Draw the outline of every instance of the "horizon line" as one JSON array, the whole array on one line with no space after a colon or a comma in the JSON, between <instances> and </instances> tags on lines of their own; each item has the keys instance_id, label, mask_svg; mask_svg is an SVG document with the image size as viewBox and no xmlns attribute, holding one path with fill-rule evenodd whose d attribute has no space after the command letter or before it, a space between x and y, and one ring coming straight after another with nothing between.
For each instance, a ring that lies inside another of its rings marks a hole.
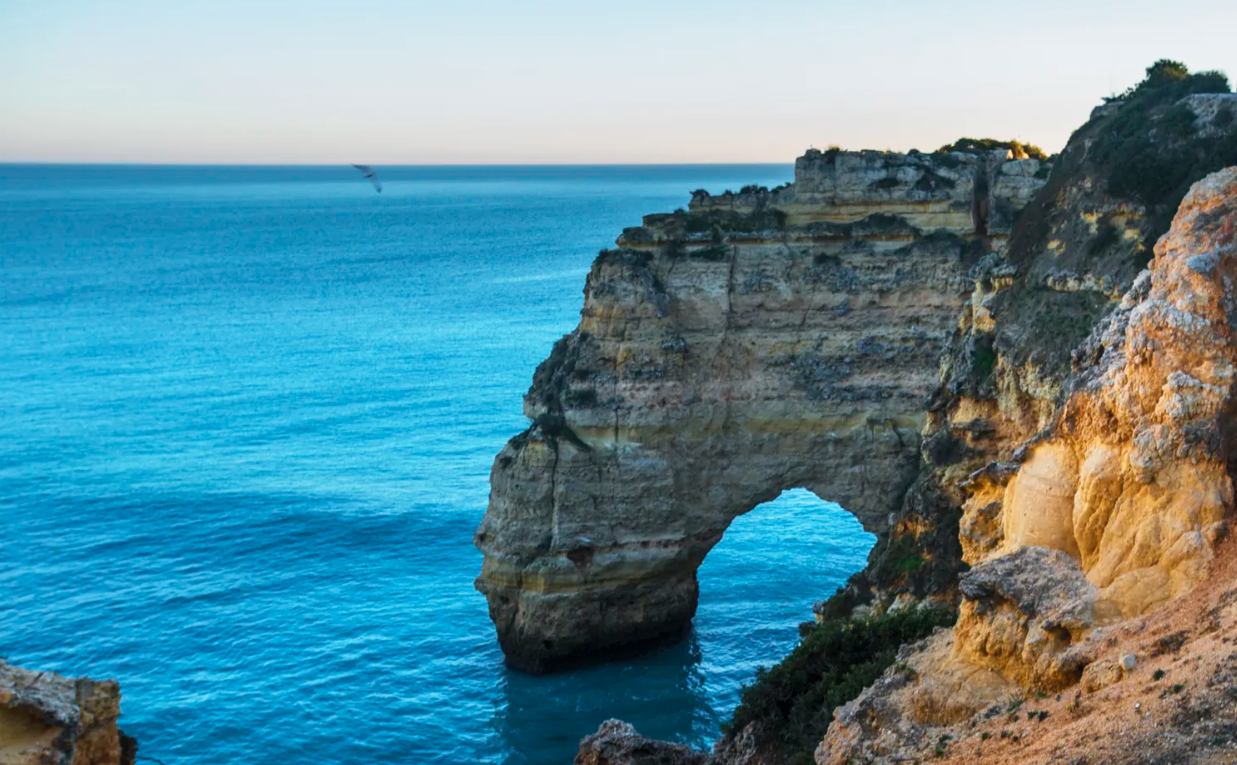
<instances>
[{"instance_id":1,"label":"horizon line","mask_svg":"<svg viewBox=\"0 0 1237 765\"><path fill-rule=\"evenodd\" d=\"M710 166L723 165L746 166L779 165L793 164L793 160L775 161L716 161L694 162L587 162L565 163L514 162L426 163L365 163L372 167L583 167L625 167ZM102 161L17 161L0 159L0 166L83 166L106 167L351 167L354 163L344 162L320 162L298 163L274 162L269 163L257 162L124 162ZM855 151L883 151L865 149Z\"/></svg>"}]
</instances>

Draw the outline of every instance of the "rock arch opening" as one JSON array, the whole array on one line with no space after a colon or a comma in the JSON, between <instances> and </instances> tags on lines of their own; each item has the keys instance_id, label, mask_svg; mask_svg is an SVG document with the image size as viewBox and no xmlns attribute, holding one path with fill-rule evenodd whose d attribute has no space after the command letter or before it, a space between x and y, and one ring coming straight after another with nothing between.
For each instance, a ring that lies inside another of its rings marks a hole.
<instances>
[{"instance_id":1,"label":"rock arch opening","mask_svg":"<svg viewBox=\"0 0 1237 765\"><path fill-rule=\"evenodd\" d=\"M700 596L694 627L710 677L721 676L726 687L736 694L740 683L749 680L757 665L779 661L798 638L797 624L812 620L812 602L831 596L851 575L863 569L876 539L851 512L800 487L783 491L776 499L760 504L734 520L697 570Z\"/></svg>"}]
</instances>

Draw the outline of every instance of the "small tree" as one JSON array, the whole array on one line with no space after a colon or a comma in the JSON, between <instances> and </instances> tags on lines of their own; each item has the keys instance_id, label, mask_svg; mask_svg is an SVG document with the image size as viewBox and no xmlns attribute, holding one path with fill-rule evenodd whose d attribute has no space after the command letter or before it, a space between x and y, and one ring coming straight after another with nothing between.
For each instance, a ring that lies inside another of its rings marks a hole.
<instances>
[{"instance_id":1,"label":"small tree","mask_svg":"<svg viewBox=\"0 0 1237 765\"><path fill-rule=\"evenodd\" d=\"M1167 59L1160 59L1146 69L1146 76L1142 84L1153 87L1170 82L1184 79L1189 76L1189 70L1187 66L1180 62Z\"/></svg>"}]
</instances>

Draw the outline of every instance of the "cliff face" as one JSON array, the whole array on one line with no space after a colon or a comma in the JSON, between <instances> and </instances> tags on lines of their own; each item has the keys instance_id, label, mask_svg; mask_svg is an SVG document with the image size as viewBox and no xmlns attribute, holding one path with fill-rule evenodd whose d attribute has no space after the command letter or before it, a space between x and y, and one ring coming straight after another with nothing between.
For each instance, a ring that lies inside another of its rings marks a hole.
<instances>
[{"instance_id":1,"label":"cliff face","mask_svg":"<svg viewBox=\"0 0 1237 765\"><path fill-rule=\"evenodd\" d=\"M66 678L51 672L34 672L18 668L0 660L0 762L4 765L133 765L137 749L136 742L119 731L116 724L120 711L119 684L111 680L99 682L84 678Z\"/></svg>"},{"instance_id":2,"label":"cliff face","mask_svg":"<svg viewBox=\"0 0 1237 765\"><path fill-rule=\"evenodd\" d=\"M1155 259L1081 348L1062 404L1048 427L1024 445L1015 462L972 479L967 513L986 502L990 540L966 549L974 568L961 576L961 609L956 627L904 652L895 670L840 710L815 756L818 763L891 762L925 756L944 741L957 741L959 761L1027 761L1006 750L1025 735L1036 744L1039 757L1102 751L1107 761L1134 761L1154 753L1165 761L1217 762L1237 744L1237 728L1208 726L1237 696L1230 644L1237 629L1233 546L1223 546L1233 508L1232 474L1237 304L1237 168L1229 168L1195 184L1155 251ZM1052 735L1021 730L1014 742L989 742L994 727L1009 728L1023 716L1006 704L1031 689L1056 693L1069 689L1074 701L1050 705L1076 749L1053 747ZM1106 705L1128 698L1139 724L1130 731ZM1141 663L1184 650L1197 655L1194 665L1155 660L1155 669L1139 670ZM1183 717L1159 702L1176 693L1194 717ZM984 670L985 683L961 682L974 669ZM1165 609L1156 608L1197 588L1197 592ZM1173 683L1154 686L1169 672Z\"/></svg>"},{"instance_id":3,"label":"cliff face","mask_svg":"<svg viewBox=\"0 0 1237 765\"><path fill-rule=\"evenodd\" d=\"M1079 606L1079 627L1137 617L1192 588L1211 562L1214 545L1224 534L1234 495L1229 472L1233 416L1232 388L1237 349L1229 319L1237 309L1232 294L1237 173L1230 170L1210 176L1195 186L1183 204L1168 235L1159 241L1151 268L1138 279L1115 312L1079 354L1079 368L1069 396L1049 433L1027 448L1018 472L968 500L967 512L999 491L1001 528L986 555L970 549L967 556L977 574L1006 553L1028 547L1059 549L1077 563L1072 577L1082 589L1069 600ZM959 628L977 659L993 656L989 627L976 629L978 601L966 599ZM1031 671L1026 679L1060 683L1076 679Z\"/></svg>"},{"instance_id":4,"label":"cliff face","mask_svg":"<svg viewBox=\"0 0 1237 765\"><path fill-rule=\"evenodd\" d=\"M939 361L974 286L973 271L990 253L1001 252L1011 217L1044 182L1045 168L1036 160L1008 161L1004 153L934 155L811 151L796 162L794 183L771 192L756 188L716 197L697 192L687 212L648 216L598 257L587 279L581 323L538 369L524 405L533 426L510 441L493 464L491 501L475 539L486 558L477 586L484 594L510 665L539 672L679 639L689 629L697 600L696 568L735 517L793 487L803 487L850 510L879 540L863 596L948 597L959 565L956 514L941 521L932 487L907 494L920 471L925 396L939 385Z\"/></svg>"}]
</instances>

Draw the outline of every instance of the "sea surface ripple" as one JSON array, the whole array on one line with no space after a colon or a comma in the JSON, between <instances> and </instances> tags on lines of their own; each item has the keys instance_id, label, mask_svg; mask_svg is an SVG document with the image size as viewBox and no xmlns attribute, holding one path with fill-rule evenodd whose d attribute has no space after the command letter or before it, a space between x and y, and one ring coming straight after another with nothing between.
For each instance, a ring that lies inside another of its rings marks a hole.
<instances>
[{"instance_id":1,"label":"sea surface ripple","mask_svg":"<svg viewBox=\"0 0 1237 765\"><path fill-rule=\"evenodd\" d=\"M758 664L772 664L792 646L811 605L860 567L872 540L849 514L797 490L738 519L701 569L701 604L691 640L645 659L548 677L528 677L505 670L482 597L471 587L481 561L470 540L486 505L490 462L507 439L525 427L520 401L536 365L578 318L584 277L596 252L645 213L685 206L689 191L788 181L789 166L382 168L382 195L345 167L0 166L0 655L31 668L120 679L124 693L122 727L166 765L330 763L569 763L581 738L609 716L627 719L647 734L708 747Z\"/></svg>"}]
</instances>

